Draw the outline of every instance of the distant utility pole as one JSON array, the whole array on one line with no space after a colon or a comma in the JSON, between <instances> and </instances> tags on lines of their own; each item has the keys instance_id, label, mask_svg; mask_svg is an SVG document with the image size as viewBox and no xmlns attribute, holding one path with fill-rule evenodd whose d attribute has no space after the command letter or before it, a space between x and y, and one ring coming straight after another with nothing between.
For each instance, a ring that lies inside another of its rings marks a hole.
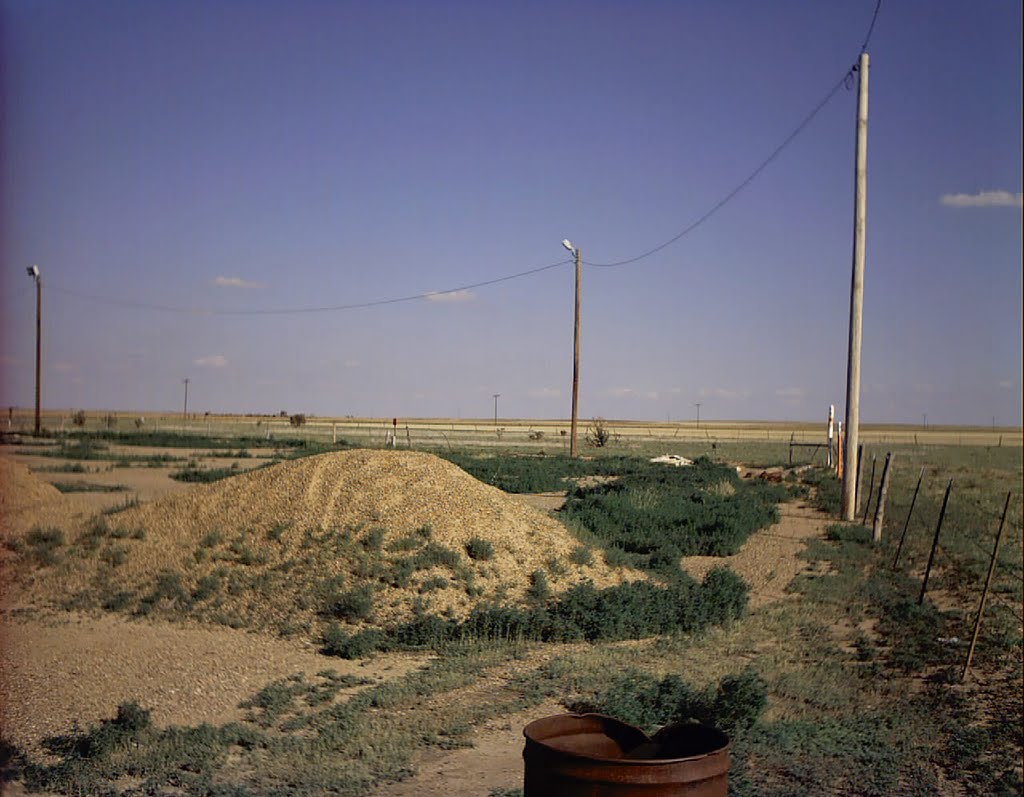
<instances>
[{"instance_id":1,"label":"distant utility pole","mask_svg":"<svg viewBox=\"0 0 1024 797\"><path fill-rule=\"evenodd\" d=\"M42 288L40 272L37 265L26 268L28 275L34 279L36 287L36 337L35 380L35 401L34 434L38 437L41 433L41 325L42 303Z\"/></svg>"},{"instance_id":2,"label":"distant utility pole","mask_svg":"<svg viewBox=\"0 0 1024 797\"><path fill-rule=\"evenodd\" d=\"M856 483L860 414L861 352L862 340L864 272L866 235L867 157L869 55L865 51L860 55L858 68L859 88L858 102L855 169L855 204L853 261L851 287L846 414L847 437L846 441L842 498L842 518L848 521L854 520L857 510Z\"/></svg>"},{"instance_id":3,"label":"distant utility pole","mask_svg":"<svg viewBox=\"0 0 1024 797\"><path fill-rule=\"evenodd\" d=\"M498 399L501 394L493 394L494 404L494 425L497 426L498 418Z\"/></svg>"},{"instance_id":4,"label":"distant utility pole","mask_svg":"<svg viewBox=\"0 0 1024 797\"><path fill-rule=\"evenodd\" d=\"M700 412L701 402L697 402L695 405L696 409L696 426L699 430L700 422Z\"/></svg>"},{"instance_id":5,"label":"distant utility pole","mask_svg":"<svg viewBox=\"0 0 1024 797\"><path fill-rule=\"evenodd\" d=\"M923 412L922 416L923 420L923 429L927 431L927 414Z\"/></svg>"},{"instance_id":6,"label":"distant utility pole","mask_svg":"<svg viewBox=\"0 0 1024 797\"><path fill-rule=\"evenodd\" d=\"M582 253L580 247L574 247L570 241L564 239L562 245L575 256L575 301L574 324L574 352L570 444L570 457L577 457L578 393L579 385L580 329Z\"/></svg>"},{"instance_id":7,"label":"distant utility pole","mask_svg":"<svg viewBox=\"0 0 1024 797\"><path fill-rule=\"evenodd\" d=\"M187 416L188 398L188 387L190 380L189 378L183 378L182 381L184 384L184 399L183 420L183 424L187 422L188 414Z\"/></svg>"}]
</instances>

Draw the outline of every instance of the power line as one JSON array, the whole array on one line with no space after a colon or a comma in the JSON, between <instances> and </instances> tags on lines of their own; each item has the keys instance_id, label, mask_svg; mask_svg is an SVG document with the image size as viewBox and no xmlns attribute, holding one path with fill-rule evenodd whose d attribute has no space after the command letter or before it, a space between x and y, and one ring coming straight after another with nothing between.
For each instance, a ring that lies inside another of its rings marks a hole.
<instances>
[{"instance_id":1,"label":"power line","mask_svg":"<svg viewBox=\"0 0 1024 797\"><path fill-rule=\"evenodd\" d=\"M874 30L874 29L881 6L882 0L877 0L870 24L863 44L860 52L864 53L867 49Z\"/></svg>"},{"instance_id":2,"label":"power line","mask_svg":"<svg viewBox=\"0 0 1024 797\"><path fill-rule=\"evenodd\" d=\"M399 297L348 304L324 306L310 306L287 308L265 308L234 310L176 306L105 297L81 292L51 284L48 289L79 298L110 305L164 312L196 315L237 316L288 315L345 311L428 299L492 285L536 274L572 263L572 260L562 260L557 262L513 274L439 291L431 291Z\"/></svg>"},{"instance_id":3,"label":"power line","mask_svg":"<svg viewBox=\"0 0 1024 797\"><path fill-rule=\"evenodd\" d=\"M533 275L574 262L568 259L493 279L438 291L431 291L398 297L348 304L286 308L261 308L242 310L231 310L175 306L97 296L50 284L48 288L54 291L103 304L162 312L196 315L231 316L254 316L306 314L337 312L409 302L484 287ZM857 68L855 63L770 155L742 181L699 218L667 241L631 258L610 263L598 263L583 261L585 265L602 268L618 267L636 262L660 251L673 244L700 226L753 182L803 131L844 85L849 88L851 76ZM865 51L870 41L883 0L877 0L861 52Z\"/></svg>"},{"instance_id":4,"label":"power line","mask_svg":"<svg viewBox=\"0 0 1024 797\"><path fill-rule=\"evenodd\" d=\"M660 244L633 257L609 263L597 263L585 261L585 265L602 268L611 268L631 264L648 257L670 246L699 227L732 200L756 179L803 131L844 85L849 89L851 77L858 67L854 64L792 131L748 176L703 214L677 234ZM860 52L865 52L870 41L881 5L881 0L877 0L868 31Z\"/></svg>"}]
</instances>

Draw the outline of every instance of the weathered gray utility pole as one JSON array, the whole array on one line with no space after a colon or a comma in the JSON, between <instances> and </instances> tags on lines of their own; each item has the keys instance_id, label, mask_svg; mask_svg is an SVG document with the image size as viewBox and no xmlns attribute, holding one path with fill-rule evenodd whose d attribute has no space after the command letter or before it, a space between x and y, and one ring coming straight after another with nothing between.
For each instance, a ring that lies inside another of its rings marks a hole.
<instances>
[{"instance_id":1,"label":"weathered gray utility pole","mask_svg":"<svg viewBox=\"0 0 1024 797\"><path fill-rule=\"evenodd\" d=\"M494 401L494 426L497 427L498 419L498 399L501 394L492 394Z\"/></svg>"},{"instance_id":2,"label":"weathered gray utility pole","mask_svg":"<svg viewBox=\"0 0 1024 797\"><path fill-rule=\"evenodd\" d=\"M859 84L855 172L856 177L853 262L851 286L846 414L846 431L844 473L842 496L842 519L853 521L857 513L856 483L860 412L861 354L863 317L863 292L866 233L868 99L869 55L865 52L860 55L858 70Z\"/></svg>"}]
</instances>

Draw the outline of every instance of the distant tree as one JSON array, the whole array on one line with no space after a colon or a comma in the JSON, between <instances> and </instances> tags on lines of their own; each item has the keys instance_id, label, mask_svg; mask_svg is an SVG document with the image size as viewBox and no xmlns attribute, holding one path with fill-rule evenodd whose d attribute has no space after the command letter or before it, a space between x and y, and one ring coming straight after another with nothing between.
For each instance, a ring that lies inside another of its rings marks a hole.
<instances>
[{"instance_id":1,"label":"distant tree","mask_svg":"<svg viewBox=\"0 0 1024 797\"><path fill-rule=\"evenodd\" d=\"M587 431L587 441L592 447L602 448L608 445L612 438L612 432L606 421L602 418L598 417L593 420Z\"/></svg>"},{"instance_id":2,"label":"distant tree","mask_svg":"<svg viewBox=\"0 0 1024 797\"><path fill-rule=\"evenodd\" d=\"M290 424L295 427L300 427L306 423L306 415L303 413L297 413L289 416Z\"/></svg>"}]
</instances>

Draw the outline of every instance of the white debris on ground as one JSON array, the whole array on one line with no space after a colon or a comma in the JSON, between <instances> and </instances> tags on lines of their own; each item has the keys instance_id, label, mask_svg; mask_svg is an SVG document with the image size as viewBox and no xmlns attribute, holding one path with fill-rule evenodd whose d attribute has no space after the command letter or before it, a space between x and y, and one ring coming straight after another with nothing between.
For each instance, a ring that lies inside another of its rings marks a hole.
<instances>
[{"instance_id":1,"label":"white debris on ground","mask_svg":"<svg viewBox=\"0 0 1024 797\"><path fill-rule=\"evenodd\" d=\"M680 467L693 466L693 461L680 455L668 454L650 459L649 461L653 463L660 463Z\"/></svg>"}]
</instances>

